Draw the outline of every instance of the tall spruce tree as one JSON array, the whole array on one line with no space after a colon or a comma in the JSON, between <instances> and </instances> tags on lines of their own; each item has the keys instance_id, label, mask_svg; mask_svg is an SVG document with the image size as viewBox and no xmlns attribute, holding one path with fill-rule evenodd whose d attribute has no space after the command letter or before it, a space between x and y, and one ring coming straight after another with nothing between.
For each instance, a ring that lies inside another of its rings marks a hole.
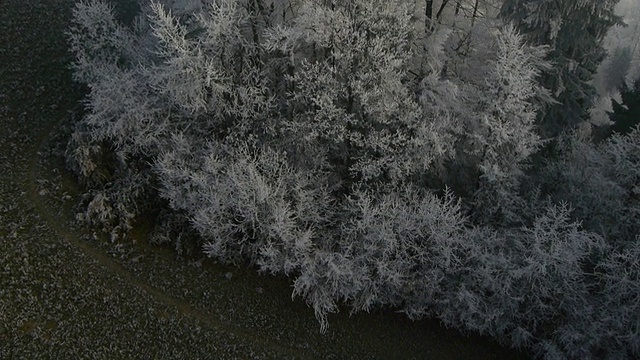
<instances>
[{"instance_id":1,"label":"tall spruce tree","mask_svg":"<svg viewBox=\"0 0 640 360\"><path fill-rule=\"evenodd\" d=\"M609 113L610 120L614 123L613 124L610 129L610 134L617 133L624 135L629 133L633 130L634 126L640 123L640 78L634 82L634 86L631 90L624 83L621 91L620 89L622 100L619 104L614 98L612 101L613 112Z\"/></svg>"},{"instance_id":2,"label":"tall spruce tree","mask_svg":"<svg viewBox=\"0 0 640 360\"><path fill-rule=\"evenodd\" d=\"M505 0L500 14L505 20L512 21L531 43L538 45L549 45L552 49L548 58L554 65L552 69L544 73L540 80L541 84L552 91L558 102L550 107L538 118L543 137L553 137L568 128L574 128L583 121L587 120L596 95L596 90L590 83L599 65L607 55L602 43L607 32L612 26L622 24L621 18L614 13L614 8L620 0Z\"/></svg>"}]
</instances>

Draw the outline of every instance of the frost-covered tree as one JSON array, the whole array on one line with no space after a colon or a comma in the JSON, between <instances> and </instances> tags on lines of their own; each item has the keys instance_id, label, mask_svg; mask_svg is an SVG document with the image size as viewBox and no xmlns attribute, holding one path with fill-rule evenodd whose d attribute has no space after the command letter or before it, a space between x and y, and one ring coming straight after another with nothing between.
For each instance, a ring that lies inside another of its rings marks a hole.
<instances>
[{"instance_id":1,"label":"frost-covered tree","mask_svg":"<svg viewBox=\"0 0 640 360\"><path fill-rule=\"evenodd\" d=\"M501 17L514 22L522 33L533 44L550 46L549 60L553 63L553 68L545 71L540 83L550 90L559 103L549 107L540 121L544 137L554 136L560 133L566 128L572 129L588 118L588 111L593 105L596 95L595 89L590 82L606 55L602 42L609 29L622 21L613 11L619 0L506 0L501 10Z\"/></svg>"},{"instance_id":2,"label":"frost-covered tree","mask_svg":"<svg viewBox=\"0 0 640 360\"><path fill-rule=\"evenodd\" d=\"M563 156L559 159L549 162L543 175L545 191L551 194L554 199L569 202L574 209L572 217L582 222L585 228L602 236L607 246L591 257L587 262L590 287L589 295L584 297L580 310L569 314L567 321L558 330L558 343L563 344L560 352L575 358L636 358L640 354L638 330L638 314L640 309L638 279L640 269L637 254L640 239L638 235L640 220L640 176L639 171L640 157L639 130L637 125L631 132L624 134L615 133L605 141L598 144L576 133L564 141Z\"/></svg>"},{"instance_id":3,"label":"frost-covered tree","mask_svg":"<svg viewBox=\"0 0 640 360\"><path fill-rule=\"evenodd\" d=\"M104 2L83 2L78 3L74 11L74 21L69 32L70 46L76 58L72 66L75 79L80 82L89 83L106 76L112 69L132 63L137 57L134 53L133 38L123 26L116 21L113 6Z\"/></svg>"},{"instance_id":4,"label":"frost-covered tree","mask_svg":"<svg viewBox=\"0 0 640 360\"><path fill-rule=\"evenodd\" d=\"M289 58L292 71L288 78L294 90L287 100L288 115L285 121L291 135L307 146L326 148L331 162L343 176L354 177L354 181L386 180L397 181L418 171L424 171L435 157L446 150L446 143L440 139L440 122L447 118L431 118L426 116L413 86L410 71L418 55L411 43L416 37L411 21L412 9L406 1L366 1L355 0L340 2L303 2L292 26L274 29L269 35L268 48L278 51Z\"/></svg>"},{"instance_id":5,"label":"frost-covered tree","mask_svg":"<svg viewBox=\"0 0 640 360\"><path fill-rule=\"evenodd\" d=\"M457 243L455 251L459 263L442 270L449 279L442 282L442 293L435 298L437 316L452 325L467 327L502 338L518 346L532 345L552 338L551 334L544 334L545 327L554 327L563 322L562 314L567 311L581 311L576 306L588 293L588 281L584 275L583 264L596 250L603 247L602 239L595 234L585 231L569 219L569 209L565 206L548 205L530 226L498 232L487 228L472 228L465 233L466 241Z\"/></svg>"},{"instance_id":6,"label":"frost-covered tree","mask_svg":"<svg viewBox=\"0 0 640 360\"><path fill-rule=\"evenodd\" d=\"M594 146L588 138L572 136L564 144L566 154L558 160L549 162L543 174L543 182L547 192L553 195L555 199L569 202L575 210L574 214L575 218L582 221L585 227L601 234L613 243L620 243L633 240L640 229L638 221L638 196L640 175L638 165L640 158L638 142L638 130L637 126L627 135L616 134L603 143Z\"/></svg>"},{"instance_id":7,"label":"frost-covered tree","mask_svg":"<svg viewBox=\"0 0 640 360\"><path fill-rule=\"evenodd\" d=\"M543 47L529 47L524 45L521 37L511 26L507 26L495 35L496 57L490 64L485 84L479 88L481 94L475 108L478 115L467 122L470 148L465 151L470 153L479 171L473 204L476 211L474 215L485 220L490 219L492 224L511 223L519 218L518 185L527 161L541 145L541 141L536 131L535 124L539 99L545 98L546 90L537 84L536 80L542 71L550 67L544 60L547 50Z\"/></svg>"},{"instance_id":8,"label":"frost-covered tree","mask_svg":"<svg viewBox=\"0 0 640 360\"><path fill-rule=\"evenodd\" d=\"M161 195L169 200L172 208L189 214L194 227L204 239L204 254L226 261L238 262L247 259L257 264L265 271L288 274L299 270L303 258L316 248L324 248L331 237L330 229L332 201L327 188L321 186L326 182L321 172L312 173L297 170L288 165L287 155L268 148L259 150L246 145L239 148L212 142L204 150L193 147L199 140L180 135L173 138L173 146L163 153L156 166L162 181Z\"/></svg>"},{"instance_id":9,"label":"frost-covered tree","mask_svg":"<svg viewBox=\"0 0 640 360\"><path fill-rule=\"evenodd\" d=\"M87 113L78 124L70 142L67 154L67 161L72 169L81 175L81 179L95 188L87 197L88 208L87 213L92 220L106 226L112 230L112 236L117 237L128 231L134 218L147 205L145 200L153 193L153 175L146 164L151 151L160 147L161 135L165 131L166 117L162 116L162 103L152 90L144 85L145 75L138 64L146 62L144 51L139 48L139 40L132 31L116 21L113 7L107 3L94 1L88 2L83 1L78 3L74 11L74 23L69 31L70 47L77 57L72 65L75 79L88 85L90 92L86 101Z\"/></svg>"},{"instance_id":10,"label":"frost-covered tree","mask_svg":"<svg viewBox=\"0 0 640 360\"><path fill-rule=\"evenodd\" d=\"M592 348L600 348L606 345L610 348L609 358L637 358L640 354L640 303L638 299L640 292L640 238L637 234L634 239L622 247L609 253L598 266L597 271L601 281L596 305L592 309L596 316L588 317L596 321L585 321L585 333L591 334L592 342Z\"/></svg>"},{"instance_id":11,"label":"frost-covered tree","mask_svg":"<svg viewBox=\"0 0 640 360\"><path fill-rule=\"evenodd\" d=\"M125 227L139 211L136 202L146 202L136 195L149 196L151 192L127 191L132 187L153 190L157 176L149 165L154 162L163 150L170 146L172 133L197 132L201 137L193 137L202 143L206 134L222 133L233 127L236 138L246 140L249 134L266 133L267 115L271 108L266 79L260 75L262 63L258 55L258 44L251 38L251 21L240 1L207 2L193 1L172 3L172 8L153 2L143 2L142 12L129 28L116 22L113 7L102 1L82 1L75 9L75 24L70 31L71 48L77 56L73 66L77 80L86 83L91 90L87 100L88 113L79 124L69 149L69 161L72 167L85 178L104 187L99 192L101 201L93 207L96 212L105 212L100 218L125 217ZM120 206L129 209L115 212Z\"/></svg>"},{"instance_id":12,"label":"frost-covered tree","mask_svg":"<svg viewBox=\"0 0 640 360\"><path fill-rule=\"evenodd\" d=\"M524 45L522 38L512 26L488 28L481 37L479 32L470 44L473 50L465 64L457 65L458 78L453 79L459 87L456 107L453 113L460 121L460 127L456 137L456 156L447 160L444 166L444 183L452 186L455 191L466 199L470 213L475 220L497 224L512 224L518 221L521 203L519 185L530 158L537 150L541 144L535 120L544 103L551 101L547 90L540 86L537 81L542 71L549 68L549 64L544 60L547 48Z\"/></svg>"}]
</instances>

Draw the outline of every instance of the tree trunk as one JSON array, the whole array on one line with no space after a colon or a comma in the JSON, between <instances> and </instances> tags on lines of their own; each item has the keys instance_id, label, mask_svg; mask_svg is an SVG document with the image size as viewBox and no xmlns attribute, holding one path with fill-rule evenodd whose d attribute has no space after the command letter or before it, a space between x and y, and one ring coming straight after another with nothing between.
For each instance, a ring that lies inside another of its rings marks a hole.
<instances>
[{"instance_id":1,"label":"tree trunk","mask_svg":"<svg viewBox=\"0 0 640 360\"><path fill-rule=\"evenodd\" d=\"M442 13L449 1L450 0L443 0L443 1L437 13L436 14L436 20L439 22L442 15Z\"/></svg>"},{"instance_id":2,"label":"tree trunk","mask_svg":"<svg viewBox=\"0 0 640 360\"><path fill-rule=\"evenodd\" d=\"M434 0L426 0L425 9L425 18L424 22L425 26L425 33L430 33L433 29L433 10Z\"/></svg>"},{"instance_id":3,"label":"tree trunk","mask_svg":"<svg viewBox=\"0 0 640 360\"><path fill-rule=\"evenodd\" d=\"M475 0L475 2L472 16L471 27L473 27L475 23L476 18L478 14L479 0Z\"/></svg>"}]
</instances>

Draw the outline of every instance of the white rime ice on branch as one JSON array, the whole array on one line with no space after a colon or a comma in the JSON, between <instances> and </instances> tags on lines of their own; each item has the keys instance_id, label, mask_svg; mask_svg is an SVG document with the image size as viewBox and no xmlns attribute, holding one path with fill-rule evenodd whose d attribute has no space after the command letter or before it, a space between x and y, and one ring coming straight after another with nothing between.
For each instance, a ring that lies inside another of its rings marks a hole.
<instances>
[{"instance_id":1,"label":"white rime ice on branch","mask_svg":"<svg viewBox=\"0 0 640 360\"><path fill-rule=\"evenodd\" d=\"M523 38L508 24L496 33L496 58L490 65L489 75L481 89L479 122L471 135L473 154L478 157L478 165L480 172L480 185L475 195L476 204L484 211L478 216L496 220L496 216L502 216L507 223L516 220L518 210L517 187L527 161L538 149L542 142L535 130L535 121L538 108L535 104L536 97L544 93L544 89L539 86L536 81L542 70L550 66L543 61L547 50L543 47L530 47L523 45Z\"/></svg>"},{"instance_id":2,"label":"white rime ice on branch","mask_svg":"<svg viewBox=\"0 0 640 360\"><path fill-rule=\"evenodd\" d=\"M430 109L420 107L418 92L412 85L410 71L413 64L422 54L417 53L411 42L415 37L411 16L413 9L405 1L363 1L357 0L329 6L318 2L305 1L291 27L280 27L268 32L267 47L288 54L295 71L289 77L295 88L288 101L288 107L299 110L287 121L287 126L302 142L319 143L329 147L330 157L350 157L346 171L365 181L387 177L397 181L418 171L425 171L436 157L441 155L447 145L441 138L445 126L439 123L449 120L444 116L429 116Z\"/></svg>"},{"instance_id":3,"label":"white rime ice on branch","mask_svg":"<svg viewBox=\"0 0 640 360\"><path fill-rule=\"evenodd\" d=\"M615 359L638 355L638 256L639 209L638 130L597 146L569 135L560 156L530 170L530 161L543 144L535 122L549 94L537 81L542 71L551 69L545 58L549 48L528 46L512 26L484 21L485 32L472 25L463 44L456 44L457 30L439 25L427 33L415 23L413 1L222 0L142 2L141 13L131 28L117 23L112 7L99 0L79 2L69 35L76 79L88 85L87 112L77 126L68 147L68 163L93 190L87 196L87 216L124 234L138 214L154 207L184 220L199 237L192 242L207 255L226 262L250 261L266 272L287 274L293 281L293 296L301 296L314 310L324 332L330 316L343 303L358 311L392 306L414 319L435 315L448 325L492 335L515 346L525 346L543 356L589 359L600 353ZM179 251L185 238L178 236L174 243Z\"/></svg>"}]
</instances>

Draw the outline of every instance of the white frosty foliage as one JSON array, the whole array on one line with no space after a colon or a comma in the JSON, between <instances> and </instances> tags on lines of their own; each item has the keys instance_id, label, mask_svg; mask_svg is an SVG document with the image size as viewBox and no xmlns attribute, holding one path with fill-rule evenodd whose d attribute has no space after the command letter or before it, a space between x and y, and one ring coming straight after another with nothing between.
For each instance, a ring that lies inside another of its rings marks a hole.
<instances>
[{"instance_id":1,"label":"white frosty foliage","mask_svg":"<svg viewBox=\"0 0 640 360\"><path fill-rule=\"evenodd\" d=\"M292 132L304 142L318 143L329 147L336 157L346 156L350 158L347 170L357 178L366 181L388 177L397 182L413 173L426 170L434 159L442 154L448 143L440 139L442 131L438 123L447 117L438 118L421 107L409 80L411 67L420 54L416 53L410 42L415 36L411 20L412 8L404 1L354 1L330 6L308 1L303 3L298 16L291 27L279 27L268 33L267 47L290 55L292 63L297 69L290 78L295 88L287 106L293 109L300 109L287 124Z\"/></svg>"},{"instance_id":2,"label":"white frosty foliage","mask_svg":"<svg viewBox=\"0 0 640 360\"><path fill-rule=\"evenodd\" d=\"M74 10L74 23L69 32L71 50L77 56L72 66L74 70L74 78L80 82L91 83L106 76L117 67L125 64L135 57L135 48L133 44L133 39L130 35L115 19L113 6L101 1L80 1Z\"/></svg>"},{"instance_id":3,"label":"white frosty foliage","mask_svg":"<svg viewBox=\"0 0 640 360\"><path fill-rule=\"evenodd\" d=\"M488 77L479 89L482 93L477 106L479 113L476 122L469 124L470 153L474 158L480 172L479 185L475 195L475 205L480 207L477 217L499 222L503 221L507 223L517 221L519 212L518 185L527 161L538 149L542 142L535 130L535 121L538 109L536 102L537 98L546 91L535 82L541 70L549 66L543 60L546 52L544 47L532 47L524 45L522 37L516 32L512 26L508 25L498 31L495 37L496 57L489 65Z\"/></svg>"},{"instance_id":4,"label":"white frosty foliage","mask_svg":"<svg viewBox=\"0 0 640 360\"><path fill-rule=\"evenodd\" d=\"M326 189L321 186L322 178L309 173L305 174L294 170L288 164L283 154L267 148L257 152L247 147L233 149L212 145L205 151L197 151L187 144L183 136L176 136L173 150L164 154L158 164L158 170L163 180L162 196L169 200L173 208L184 210L192 216L193 225L205 239L204 251L209 255L225 260L237 261L244 257L256 262L264 271L289 273L300 267L300 258L309 252L312 245L323 243L322 231L328 220L326 216L331 205ZM195 166L194 159L198 159L201 166Z\"/></svg>"},{"instance_id":5,"label":"white frosty foliage","mask_svg":"<svg viewBox=\"0 0 640 360\"><path fill-rule=\"evenodd\" d=\"M526 46L511 26L478 28L464 42L466 55L451 59L452 32L442 25L426 33L414 20L414 2L404 0L286 1L234 0L184 1L169 6L170 1L146 3L132 30L115 22L112 8L101 1L79 2L70 35L76 79L88 85L87 111L69 143L68 160L76 172L98 188L86 198L88 217L122 233L143 209L164 201L180 223L187 221L200 238L194 242L206 255L230 262L250 261L266 272L287 274L293 280L293 296L302 296L315 312L323 330L327 329L329 315L343 303L358 311L390 306L413 317L436 316L451 326L488 333L516 346L526 346L550 358L567 356L586 360L601 351L613 358L638 354L637 321L639 201L638 130L595 147L583 139L569 142L559 159L550 160L539 180L542 190L526 195L522 185L528 162L542 144L533 122L549 94L537 84L547 48ZM177 235L176 248L182 248L187 238ZM540 193L553 196L549 202L537 200Z\"/></svg>"},{"instance_id":6,"label":"white frosty foliage","mask_svg":"<svg viewBox=\"0 0 640 360\"><path fill-rule=\"evenodd\" d=\"M544 174L544 181L557 199L567 201L576 209L576 217L582 220L585 226L599 233L617 243L632 241L640 229L640 136L640 130L636 127L631 133L624 135L616 134L605 143L595 146L586 139L575 136L567 138L563 157L550 163Z\"/></svg>"}]
</instances>

